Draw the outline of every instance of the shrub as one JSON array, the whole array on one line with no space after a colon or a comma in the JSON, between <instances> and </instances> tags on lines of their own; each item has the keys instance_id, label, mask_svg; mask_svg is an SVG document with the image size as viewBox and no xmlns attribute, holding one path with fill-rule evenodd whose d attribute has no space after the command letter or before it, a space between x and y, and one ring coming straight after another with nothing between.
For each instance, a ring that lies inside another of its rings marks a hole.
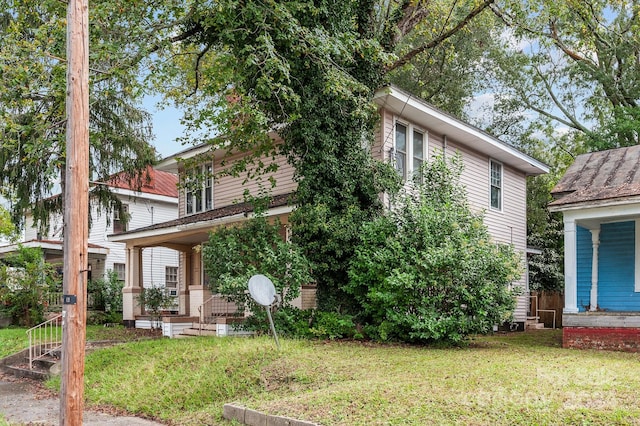
<instances>
[{"instance_id":1,"label":"shrub","mask_svg":"<svg viewBox=\"0 0 640 426\"><path fill-rule=\"evenodd\" d=\"M20 246L16 252L6 257L0 267L0 303L4 312L12 317L12 323L30 327L44 321L44 314L47 307L45 297L47 293L60 287L60 280L54 266L44 261L41 249L37 248L29 248Z\"/></svg>"},{"instance_id":2,"label":"shrub","mask_svg":"<svg viewBox=\"0 0 640 426\"><path fill-rule=\"evenodd\" d=\"M259 216L236 226L219 228L210 234L209 241L202 246L204 264L204 268L210 279L210 288L213 293L220 293L239 306L246 306L253 312L258 313L264 310L253 301L247 291L248 279L255 274L263 274L272 281L276 290L277 300L274 306L275 310L288 305L299 295L301 286L311 281L310 268L309 263L296 245L285 242L280 234L280 223L269 224L265 217Z\"/></svg>"},{"instance_id":3,"label":"shrub","mask_svg":"<svg viewBox=\"0 0 640 426\"><path fill-rule=\"evenodd\" d=\"M88 293L92 295L93 299L93 309L106 312L122 312L122 293L123 283L119 280L116 272L111 270L107 272L107 279L99 279L88 281Z\"/></svg>"},{"instance_id":4,"label":"shrub","mask_svg":"<svg viewBox=\"0 0 640 426\"><path fill-rule=\"evenodd\" d=\"M367 334L376 339L421 342L444 341L460 344L469 334L489 332L494 324L503 323L512 312L515 304L514 294L509 283L520 276L520 259L511 246L493 243L480 215L472 213L466 202L464 189L458 182L462 169L459 157L447 162L442 156L436 156L423 169L424 184L416 184L413 190L400 197L393 211L365 225L362 231L361 242L349 270L350 281L345 290L357 300L362 308L358 319L364 323Z\"/></svg>"},{"instance_id":5,"label":"shrub","mask_svg":"<svg viewBox=\"0 0 640 426\"><path fill-rule=\"evenodd\" d=\"M152 327L159 323L161 311L173 305L174 303L174 297L168 295L165 289L157 286L144 288L137 298L137 301L143 309L151 315L152 323Z\"/></svg>"}]
</instances>

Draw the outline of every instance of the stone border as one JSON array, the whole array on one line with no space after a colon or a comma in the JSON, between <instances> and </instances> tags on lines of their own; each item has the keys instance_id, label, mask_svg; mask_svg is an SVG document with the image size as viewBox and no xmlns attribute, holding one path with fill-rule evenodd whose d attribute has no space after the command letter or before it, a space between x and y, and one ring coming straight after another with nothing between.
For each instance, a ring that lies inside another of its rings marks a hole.
<instances>
[{"instance_id":1,"label":"stone border","mask_svg":"<svg viewBox=\"0 0 640 426\"><path fill-rule=\"evenodd\" d=\"M270 415L235 404L224 404L223 409L223 417L228 420L235 420L245 425L252 426L319 426L318 424L306 421L280 416Z\"/></svg>"}]
</instances>

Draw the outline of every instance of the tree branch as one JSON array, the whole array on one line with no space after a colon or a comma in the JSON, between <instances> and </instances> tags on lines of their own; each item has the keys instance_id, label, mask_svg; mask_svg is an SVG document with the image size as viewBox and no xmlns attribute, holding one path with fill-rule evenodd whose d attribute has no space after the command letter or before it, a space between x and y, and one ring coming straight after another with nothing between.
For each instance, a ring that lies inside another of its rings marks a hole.
<instances>
[{"instance_id":1,"label":"tree branch","mask_svg":"<svg viewBox=\"0 0 640 426\"><path fill-rule=\"evenodd\" d=\"M466 17L460 21L457 25L447 31L442 33L436 38L425 44L413 49L405 55L389 66L384 69L388 72L407 64L410 61L417 55L425 51L436 47L449 38L468 25L471 20L482 12L492 4L496 0L485 0L477 7L468 13ZM420 20L409 18L404 18L398 23L403 26L400 31L406 31L404 35L414 28L425 15L418 10L415 16L421 16ZM413 13L410 7L405 9L407 13L409 12ZM420 6L419 2L416 7Z\"/></svg>"}]
</instances>

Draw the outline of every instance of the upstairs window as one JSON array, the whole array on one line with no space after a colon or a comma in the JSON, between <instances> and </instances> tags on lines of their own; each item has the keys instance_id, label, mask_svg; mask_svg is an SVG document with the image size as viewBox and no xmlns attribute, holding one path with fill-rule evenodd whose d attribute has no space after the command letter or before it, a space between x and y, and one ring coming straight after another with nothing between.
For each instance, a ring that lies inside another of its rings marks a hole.
<instances>
[{"instance_id":1,"label":"upstairs window","mask_svg":"<svg viewBox=\"0 0 640 426\"><path fill-rule=\"evenodd\" d=\"M418 175L424 162L427 149L427 140L425 132L410 125L405 124L398 122L395 127L395 167L402 179L406 180Z\"/></svg>"},{"instance_id":2,"label":"upstairs window","mask_svg":"<svg viewBox=\"0 0 640 426\"><path fill-rule=\"evenodd\" d=\"M187 179L185 187L185 209L187 215L198 213L213 209L213 166L209 163L192 169L187 174ZM196 182L202 182L201 186Z\"/></svg>"},{"instance_id":3,"label":"upstairs window","mask_svg":"<svg viewBox=\"0 0 640 426\"><path fill-rule=\"evenodd\" d=\"M122 214L118 209L114 210L113 217L113 233L115 234L125 232L128 230L127 221L128 209L128 205L124 204L122 206Z\"/></svg>"},{"instance_id":4,"label":"upstairs window","mask_svg":"<svg viewBox=\"0 0 640 426\"><path fill-rule=\"evenodd\" d=\"M503 178L503 169L502 164L493 160L490 160L490 204L492 209L502 211L502 200Z\"/></svg>"}]
</instances>

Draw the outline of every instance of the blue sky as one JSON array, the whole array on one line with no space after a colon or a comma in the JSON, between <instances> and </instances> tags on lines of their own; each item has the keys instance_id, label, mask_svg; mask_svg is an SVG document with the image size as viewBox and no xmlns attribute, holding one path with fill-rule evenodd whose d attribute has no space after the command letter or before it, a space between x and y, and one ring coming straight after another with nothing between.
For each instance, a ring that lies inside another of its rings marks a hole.
<instances>
[{"instance_id":1,"label":"blue sky","mask_svg":"<svg viewBox=\"0 0 640 426\"><path fill-rule=\"evenodd\" d=\"M159 109L155 106L159 98L151 97L147 97L143 103L144 108L152 115L152 119L153 133L155 137L153 144L155 146L162 158L169 156L184 149L180 142L176 142L176 138L182 136L184 131L184 126L179 122L182 115L180 111L172 107L167 107L163 109Z\"/></svg>"}]
</instances>

